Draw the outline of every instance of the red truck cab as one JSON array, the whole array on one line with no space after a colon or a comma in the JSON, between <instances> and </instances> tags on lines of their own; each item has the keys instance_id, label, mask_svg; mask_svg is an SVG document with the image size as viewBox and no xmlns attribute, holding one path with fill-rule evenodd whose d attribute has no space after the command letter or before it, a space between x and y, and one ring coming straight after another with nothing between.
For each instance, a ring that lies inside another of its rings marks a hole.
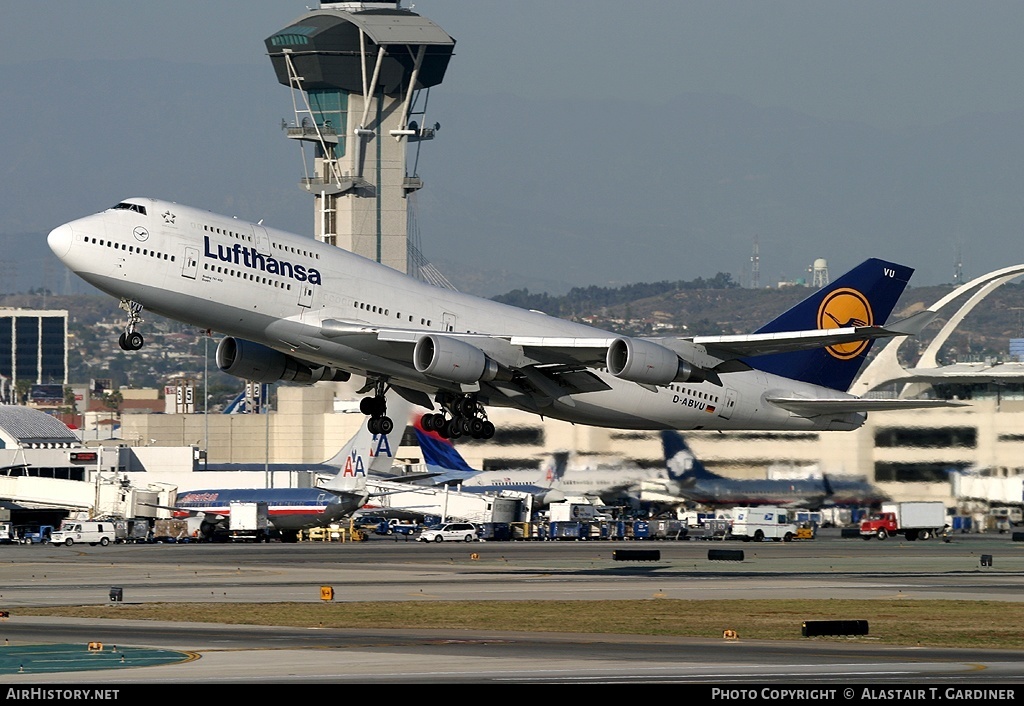
<instances>
[{"instance_id":1,"label":"red truck cab","mask_svg":"<svg viewBox=\"0 0 1024 706\"><path fill-rule=\"evenodd\" d=\"M897 523L896 514L892 512L883 512L872 515L861 523L860 530L860 534L863 539L868 540L874 537L884 540L889 536L897 534L899 528Z\"/></svg>"}]
</instances>

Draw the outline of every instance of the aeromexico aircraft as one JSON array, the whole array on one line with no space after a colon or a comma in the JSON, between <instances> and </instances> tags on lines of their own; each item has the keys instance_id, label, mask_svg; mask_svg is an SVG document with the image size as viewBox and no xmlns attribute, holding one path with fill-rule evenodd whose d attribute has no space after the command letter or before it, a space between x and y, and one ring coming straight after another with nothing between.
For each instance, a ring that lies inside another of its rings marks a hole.
<instances>
[{"instance_id":1,"label":"aeromexico aircraft","mask_svg":"<svg viewBox=\"0 0 1024 706\"><path fill-rule=\"evenodd\" d=\"M711 507L768 505L815 510L835 506L874 506L890 499L881 489L865 480L835 479L823 474L821 478L787 479L735 479L722 476L709 471L693 453L677 431L661 431L662 443L670 481L663 484L667 496L675 496L680 502L687 501Z\"/></svg>"},{"instance_id":2,"label":"aeromexico aircraft","mask_svg":"<svg viewBox=\"0 0 1024 706\"><path fill-rule=\"evenodd\" d=\"M485 413L488 405L506 406L570 422L623 429L851 430L863 425L868 411L946 405L943 401L858 398L846 393L874 339L919 332L936 314L927 310L889 326L882 326L907 284L913 269L877 259L868 260L750 335L629 337L429 285L347 251L294 234L170 202L133 197L99 213L56 227L47 238L52 251L78 276L120 300L129 317L119 344L128 351L143 347L142 309L223 334L215 356L221 371L258 382L344 380L355 374L366 379L361 407L371 431L387 433L394 427L383 397L388 388L432 412L423 423L448 437L489 437L495 432Z\"/></svg>"}]
</instances>

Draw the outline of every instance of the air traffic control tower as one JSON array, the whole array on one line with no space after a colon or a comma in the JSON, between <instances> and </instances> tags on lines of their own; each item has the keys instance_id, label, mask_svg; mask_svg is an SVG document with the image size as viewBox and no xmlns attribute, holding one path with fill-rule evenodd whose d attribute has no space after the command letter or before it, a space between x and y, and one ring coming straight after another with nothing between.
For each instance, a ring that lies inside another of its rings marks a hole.
<instances>
[{"instance_id":1,"label":"air traffic control tower","mask_svg":"<svg viewBox=\"0 0 1024 706\"><path fill-rule=\"evenodd\" d=\"M264 40L279 82L291 88L295 118L294 125L282 124L289 137L300 142L306 175L301 186L315 197L315 238L352 251L403 272L409 272L408 197L423 185L415 170L421 143L432 138L440 125L424 126L428 89L442 82L456 42L431 20L402 8L394 2L325 2Z\"/></svg>"}]
</instances>

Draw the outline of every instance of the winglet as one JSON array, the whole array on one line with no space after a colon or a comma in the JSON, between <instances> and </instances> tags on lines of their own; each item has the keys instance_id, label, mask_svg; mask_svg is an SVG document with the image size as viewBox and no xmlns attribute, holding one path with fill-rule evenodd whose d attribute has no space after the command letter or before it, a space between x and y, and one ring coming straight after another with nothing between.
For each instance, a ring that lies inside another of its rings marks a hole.
<instances>
[{"instance_id":1,"label":"winglet","mask_svg":"<svg viewBox=\"0 0 1024 706\"><path fill-rule=\"evenodd\" d=\"M913 336L917 335L933 321L938 314L938 312L926 309L908 317L887 325L884 328L898 335L902 335Z\"/></svg>"}]
</instances>

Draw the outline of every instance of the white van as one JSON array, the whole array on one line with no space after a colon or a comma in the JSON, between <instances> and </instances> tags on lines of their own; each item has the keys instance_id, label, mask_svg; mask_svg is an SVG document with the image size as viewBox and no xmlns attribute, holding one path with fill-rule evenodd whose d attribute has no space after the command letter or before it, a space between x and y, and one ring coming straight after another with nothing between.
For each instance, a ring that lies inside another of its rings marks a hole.
<instances>
[{"instance_id":1,"label":"white van","mask_svg":"<svg viewBox=\"0 0 1024 706\"><path fill-rule=\"evenodd\" d=\"M745 541L753 540L758 541L768 538L778 541L791 541L795 536L798 528L792 521L786 508L767 506L760 507L735 508L731 532L731 536L741 538Z\"/></svg>"},{"instance_id":2,"label":"white van","mask_svg":"<svg viewBox=\"0 0 1024 706\"><path fill-rule=\"evenodd\" d=\"M51 539L51 544L58 546L62 545L71 546L76 543L88 543L93 546L97 544L104 546L114 542L116 537L114 522L109 522L65 520L58 531L53 532Z\"/></svg>"}]
</instances>

